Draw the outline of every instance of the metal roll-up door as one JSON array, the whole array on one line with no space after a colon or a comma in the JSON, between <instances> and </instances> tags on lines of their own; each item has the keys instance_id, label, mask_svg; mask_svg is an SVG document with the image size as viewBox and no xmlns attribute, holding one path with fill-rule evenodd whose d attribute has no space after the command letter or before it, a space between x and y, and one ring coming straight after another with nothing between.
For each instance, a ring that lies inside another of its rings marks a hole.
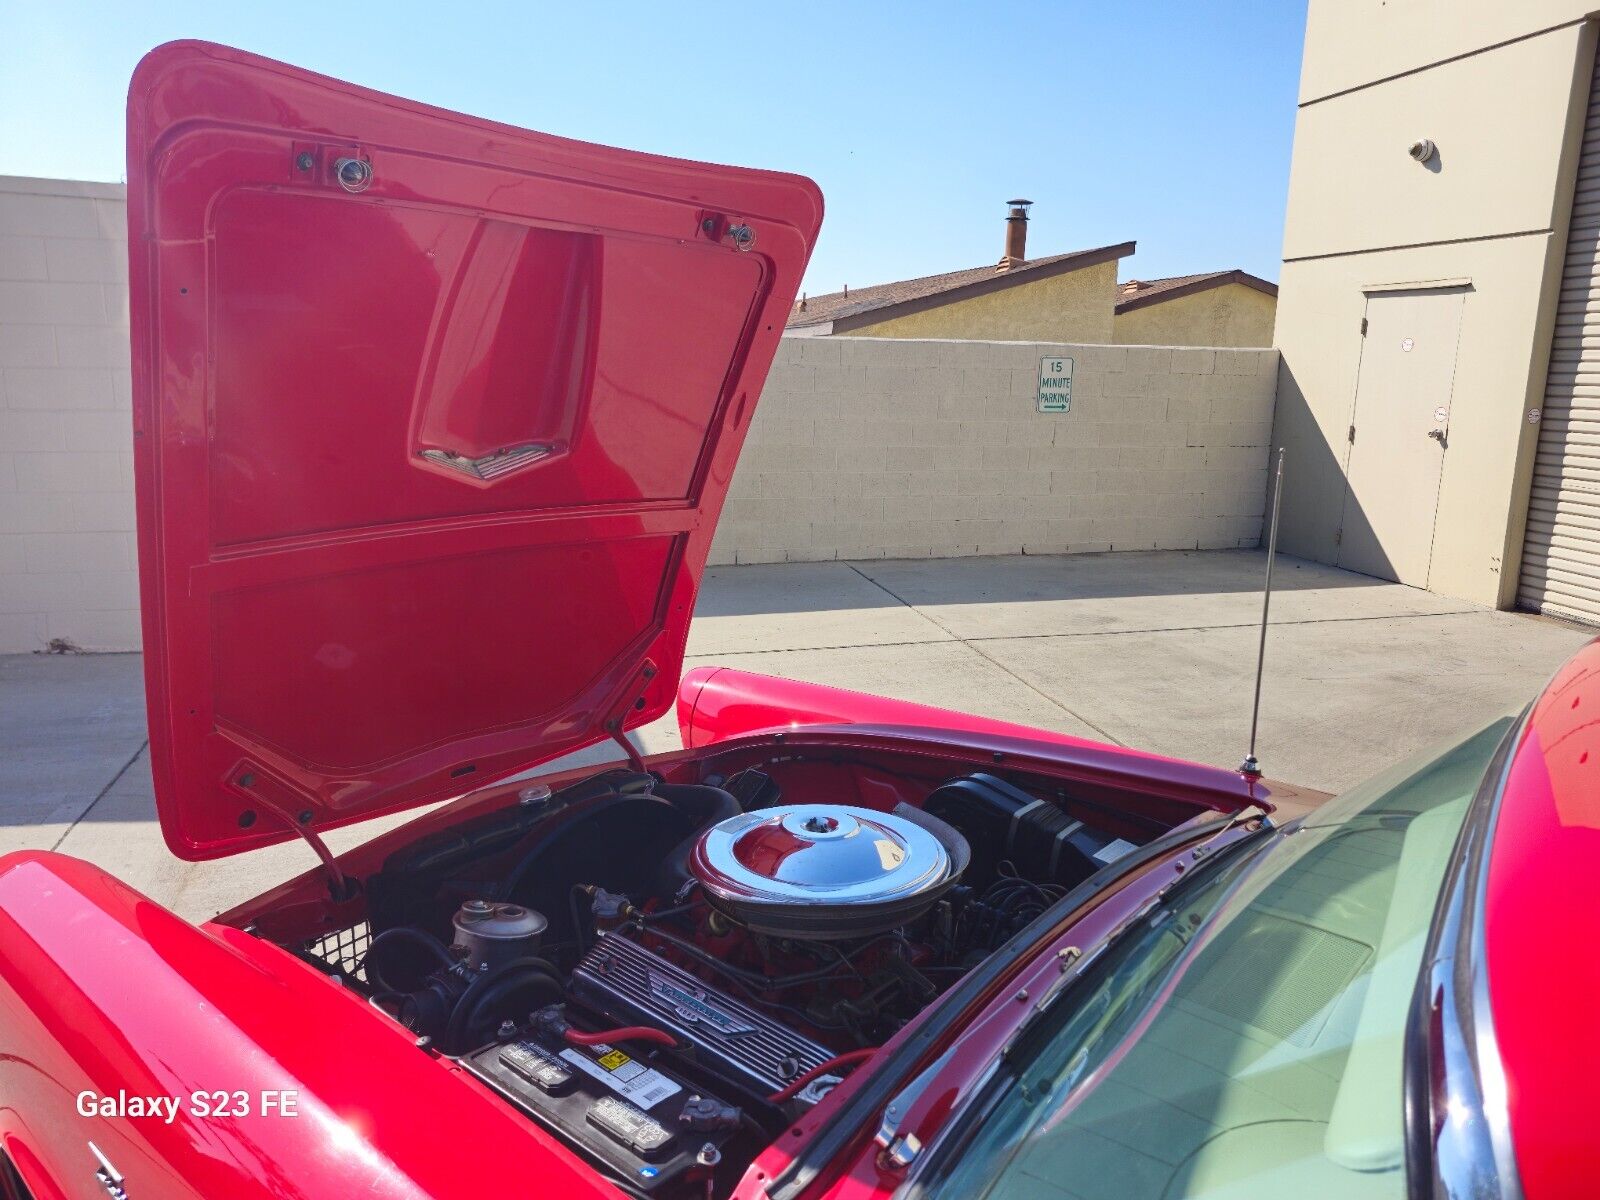
<instances>
[{"instance_id":1,"label":"metal roll-up door","mask_svg":"<svg viewBox=\"0 0 1600 1200\"><path fill-rule=\"evenodd\" d=\"M1519 605L1536 611L1600 625L1600 87L1592 86L1575 194L1534 469L1518 593Z\"/></svg>"}]
</instances>

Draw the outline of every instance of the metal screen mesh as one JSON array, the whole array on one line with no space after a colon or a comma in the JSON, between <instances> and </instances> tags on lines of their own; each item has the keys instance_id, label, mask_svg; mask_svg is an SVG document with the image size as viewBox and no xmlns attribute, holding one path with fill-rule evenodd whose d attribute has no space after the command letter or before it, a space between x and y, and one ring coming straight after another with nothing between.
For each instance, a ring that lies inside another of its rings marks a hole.
<instances>
[{"instance_id":1,"label":"metal screen mesh","mask_svg":"<svg viewBox=\"0 0 1600 1200\"><path fill-rule=\"evenodd\" d=\"M367 982L363 963L371 938L370 925L364 920L352 926L302 943L304 952L334 968L347 977L363 983Z\"/></svg>"}]
</instances>

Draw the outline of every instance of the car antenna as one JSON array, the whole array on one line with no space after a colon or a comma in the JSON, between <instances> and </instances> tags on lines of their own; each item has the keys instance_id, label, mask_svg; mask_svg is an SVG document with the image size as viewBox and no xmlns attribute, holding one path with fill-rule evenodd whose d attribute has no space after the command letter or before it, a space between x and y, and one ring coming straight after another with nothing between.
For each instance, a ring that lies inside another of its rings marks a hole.
<instances>
[{"instance_id":1,"label":"car antenna","mask_svg":"<svg viewBox=\"0 0 1600 1200\"><path fill-rule=\"evenodd\" d=\"M1262 773L1256 754L1256 748L1264 662L1272 588L1273 571L1278 533L1283 479L1284 449L1280 446L1277 456L1263 598L1263 604L1252 710L1248 753L1239 769L1240 773L1251 778L1259 778Z\"/></svg>"}]
</instances>

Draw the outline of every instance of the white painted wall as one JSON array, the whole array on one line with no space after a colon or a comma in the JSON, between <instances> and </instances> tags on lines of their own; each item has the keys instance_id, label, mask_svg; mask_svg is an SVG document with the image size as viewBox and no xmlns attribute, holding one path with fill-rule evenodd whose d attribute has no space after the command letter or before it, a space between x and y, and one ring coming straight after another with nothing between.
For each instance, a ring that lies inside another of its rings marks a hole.
<instances>
[{"instance_id":1,"label":"white painted wall","mask_svg":"<svg viewBox=\"0 0 1600 1200\"><path fill-rule=\"evenodd\" d=\"M1251 546L1259 541L1277 362L1276 351L785 337L751 429L712 553L720 563ZM120 185L0 178L0 654L43 650L54 638L86 650L130 650L140 646L131 468L124 200ZM1064 415L1040 415L1034 406L1038 359L1047 352L1076 358L1073 411Z\"/></svg>"},{"instance_id":2,"label":"white painted wall","mask_svg":"<svg viewBox=\"0 0 1600 1200\"><path fill-rule=\"evenodd\" d=\"M135 561L127 316L125 199L121 185L0 177L0 652L38 651L55 639L86 649L130 649L140 644Z\"/></svg>"},{"instance_id":3,"label":"white painted wall","mask_svg":"<svg viewBox=\"0 0 1600 1200\"><path fill-rule=\"evenodd\" d=\"M750 431L713 546L712 562L731 563L1255 546L1260 536L1277 367L1274 350L1096 346L858 338L784 339ZM1074 399L1068 414L1040 414L1035 407L1039 359L1057 353L1075 358Z\"/></svg>"}]
</instances>

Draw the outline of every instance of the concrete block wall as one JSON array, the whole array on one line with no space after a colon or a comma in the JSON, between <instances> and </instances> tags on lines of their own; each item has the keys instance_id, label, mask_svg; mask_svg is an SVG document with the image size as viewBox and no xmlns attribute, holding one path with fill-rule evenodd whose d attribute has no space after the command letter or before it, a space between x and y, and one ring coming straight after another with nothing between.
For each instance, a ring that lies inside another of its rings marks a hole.
<instances>
[{"instance_id":1,"label":"concrete block wall","mask_svg":"<svg viewBox=\"0 0 1600 1200\"><path fill-rule=\"evenodd\" d=\"M1259 541L1277 364L1275 351L853 338L785 338L753 424L712 553L718 563L1252 546ZM0 654L63 648L130 650L140 646L132 484L124 189L118 185L0 177ZM1076 361L1072 412L1044 416L1034 409L1038 361L1044 354L1070 354Z\"/></svg>"},{"instance_id":2,"label":"concrete block wall","mask_svg":"<svg viewBox=\"0 0 1600 1200\"><path fill-rule=\"evenodd\" d=\"M1260 540L1277 370L1277 351L853 338L785 338L754 418L714 543L713 563L1255 547ZM1072 409L1067 414L1040 414L1035 407L1039 359L1046 355L1070 355L1075 361Z\"/></svg>"},{"instance_id":3,"label":"concrete block wall","mask_svg":"<svg viewBox=\"0 0 1600 1200\"><path fill-rule=\"evenodd\" d=\"M45 649L52 641L85 649L131 649L139 645L132 474L124 189L120 185L0 177L0 653Z\"/></svg>"}]
</instances>

